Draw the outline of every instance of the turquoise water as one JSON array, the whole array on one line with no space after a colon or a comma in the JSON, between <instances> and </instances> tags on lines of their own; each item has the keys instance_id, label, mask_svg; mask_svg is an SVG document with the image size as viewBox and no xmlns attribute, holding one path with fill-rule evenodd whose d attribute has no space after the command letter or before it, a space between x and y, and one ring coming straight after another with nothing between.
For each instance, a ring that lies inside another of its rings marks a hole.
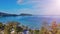
<instances>
[{"instance_id":1,"label":"turquoise water","mask_svg":"<svg viewBox=\"0 0 60 34\"><path fill-rule=\"evenodd\" d=\"M51 21L52 23L53 18L50 18L38 16L18 16L14 17L10 16L12 17L0 17L0 22L6 23L10 21L15 21L19 22L24 25L29 27L30 28L35 29L39 29L41 27L44 20L48 22L49 25ZM58 22L60 19L57 19Z\"/></svg>"}]
</instances>

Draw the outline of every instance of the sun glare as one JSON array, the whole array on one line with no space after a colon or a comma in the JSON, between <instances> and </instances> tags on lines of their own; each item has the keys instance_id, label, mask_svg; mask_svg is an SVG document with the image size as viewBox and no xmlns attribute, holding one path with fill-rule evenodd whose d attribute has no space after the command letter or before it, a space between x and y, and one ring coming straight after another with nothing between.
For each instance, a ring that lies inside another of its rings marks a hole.
<instances>
[{"instance_id":1,"label":"sun glare","mask_svg":"<svg viewBox=\"0 0 60 34\"><path fill-rule=\"evenodd\" d=\"M48 6L46 12L45 10L44 15L51 15L60 16L60 0L50 0L52 1L51 5Z\"/></svg>"},{"instance_id":2,"label":"sun glare","mask_svg":"<svg viewBox=\"0 0 60 34\"><path fill-rule=\"evenodd\" d=\"M60 7L60 0L56 0L56 3L57 7Z\"/></svg>"}]
</instances>

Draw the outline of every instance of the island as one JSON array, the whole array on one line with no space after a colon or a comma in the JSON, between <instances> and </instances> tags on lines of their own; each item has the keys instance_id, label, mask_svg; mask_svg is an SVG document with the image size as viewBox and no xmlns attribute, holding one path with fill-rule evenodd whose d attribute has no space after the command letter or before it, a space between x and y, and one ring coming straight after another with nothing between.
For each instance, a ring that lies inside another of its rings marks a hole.
<instances>
[{"instance_id":1,"label":"island","mask_svg":"<svg viewBox=\"0 0 60 34\"><path fill-rule=\"evenodd\" d=\"M32 14L29 14L21 13L20 16L32 16Z\"/></svg>"}]
</instances>

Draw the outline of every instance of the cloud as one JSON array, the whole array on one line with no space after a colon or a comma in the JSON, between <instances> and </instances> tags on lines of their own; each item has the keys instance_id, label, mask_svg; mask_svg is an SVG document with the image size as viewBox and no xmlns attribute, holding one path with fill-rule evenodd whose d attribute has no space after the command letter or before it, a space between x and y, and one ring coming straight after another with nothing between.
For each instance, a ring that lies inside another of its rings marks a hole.
<instances>
[{"instance_id":1,"label":"cloud","mask_svg":"<svg viewBox=\"0 0 60 34\"><path fill-rule=\"evenodd\" d=\"M24 1L22 5L27 5L31 4L32 5L32 9L26 9L22 12L27 11L31 13L32 11L32 14L43 15L60 15L60 0L29 0L25 2ZM19 1L19 3L20 3L20 2ZM22 8L22 10L23 10L23 9Z\"/></svg>"},{"instance_id":2,"label":"cloud","mask_svg":"<svg viewBox=\"0 0 60 34\"><path fill-rule=\"evenodd\" d=\"M23 1L24 0L17 0L17 4L21 4Z\"/></svg>"},{"instance_id":3,"label":"cloud","mask_svg":"<svg viewBox=\"0 0 60 34\"><path fill-rule=\"evenodd\" d=\"M26 10L26 8L22 9L22 11L20 10L22 12L26 12L30 13L29 12L33 14L39 14L42 10L41 6L42 7L43 7L41 3L43 2L39 0L30 0L25 2L24 2L21 4L19 5L28 5L26 6L31 5L32 5L32 9L27 8ZM41 5L40 6L40 4L41 4ZM23 11L23 10L24 10L25 11Z\"/></svg>"}]
</instances>

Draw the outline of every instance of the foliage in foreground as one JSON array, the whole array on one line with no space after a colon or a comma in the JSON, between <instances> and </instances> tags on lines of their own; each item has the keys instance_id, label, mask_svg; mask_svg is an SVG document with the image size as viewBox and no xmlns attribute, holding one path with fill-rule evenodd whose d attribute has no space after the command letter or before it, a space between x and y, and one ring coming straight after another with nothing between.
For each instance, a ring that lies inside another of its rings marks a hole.
<instances>
[{"instance_id":1,"label":"foliage in foreground","mask_svg":"<svg viewBox=\"0 0 60 34\"><path fill-rule=\"evenodd\" d=\"M28 34L60 34L60 24L57 24L56 21L53 21L52 24L48 25L48 23L47 22L43 22L43 23L42 27L38 30L34 29L36 30L28 29L28 27L25 28L31 33ZM14 29L15 33L13 34L18 34L19 32L23 32L25 27L24 26L20 26L20 23L18 22L9 22L5 24L4 24L0 22L0 31L4 30L4 34L11 34L12 29Z\"/></svg>"}]
</instances>

